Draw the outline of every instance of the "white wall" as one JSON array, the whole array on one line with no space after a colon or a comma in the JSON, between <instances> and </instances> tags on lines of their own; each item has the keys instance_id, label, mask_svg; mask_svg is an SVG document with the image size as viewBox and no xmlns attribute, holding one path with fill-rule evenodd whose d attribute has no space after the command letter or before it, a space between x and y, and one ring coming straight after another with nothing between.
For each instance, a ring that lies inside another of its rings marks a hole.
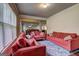
<instances>
[{"instance_id":1,"label":"white wall","mask_svg":"<svg viewBox=\"0 0 79 59\"><path fill-rule=\"evenodd\" d=\"M79 35L79 4L77 4L75 5L60 12L52 16L47 19L47 32L50 33L54 31L63 32L71 32L78 33ZM52 11L53 11L53 10L52 9Z\"/></svg>"}]
</instances>

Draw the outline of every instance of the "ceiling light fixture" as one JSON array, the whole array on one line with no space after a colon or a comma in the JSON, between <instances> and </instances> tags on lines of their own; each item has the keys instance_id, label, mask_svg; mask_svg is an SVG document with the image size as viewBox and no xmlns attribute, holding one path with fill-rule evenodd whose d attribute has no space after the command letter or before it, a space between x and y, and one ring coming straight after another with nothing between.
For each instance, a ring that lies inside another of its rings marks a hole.
<instances>
[{"instance_id":1,"label":"ceiling light fixture","mask_svg":"<svg viewBox=\"0 0 79 59\"><path fill-rule=\"evenodd\" d=\"M47 3L41 3L40 6L42 8L46 8L51 4Z\"/></svg>"}]
</instances>

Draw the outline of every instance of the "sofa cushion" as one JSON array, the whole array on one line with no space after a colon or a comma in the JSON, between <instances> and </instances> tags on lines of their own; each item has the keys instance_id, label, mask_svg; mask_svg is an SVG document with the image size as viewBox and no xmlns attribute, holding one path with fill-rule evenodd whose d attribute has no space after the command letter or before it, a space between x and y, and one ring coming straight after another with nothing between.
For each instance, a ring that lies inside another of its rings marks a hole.
<instances>
[{"instance_id":1,"label":"sofa cushion","mask_svg":"<svg viewBox=\"0 0 79 59\"><path fill-rule=\"evenodd\" d=\"M30 46L34 46L38 45L37 41L33 38L30 40L29 39Z\"/></svg>"},{"instance_id":2,"label":"sofa cushion","mask_svg":"<svg viewBox=\"0 0 79 59\"><path fill-rule=\"evenodd\" d=\"M48 35L48 36L52 36L53 38L53 34L51 33L49 34Z\"/></svg>"},{"instance_id":3,"label":"sofa cushion","mask_svg":"<svg viewBox=\"0 0 79 59\"><path fill-rule=\"evenodd\" d=\"M43 32L41 32L40 35L40 37L45 37L45 33Z\"/></svg>"},{"instance_id":4,"label":"sofa cushion","mask_svg":"<svg viewBox=\"0 0 79 59\"><path fill-rule=\"evenodd\" d=\"M35 35L40 35L40 32L39 31L35 31Z\"/></svg>"},{"instance_id":5,"label":"sofa cushion","mask_svg":"<svg viewBox=\"0 0 79 59\"><path fill-rule=\"evenodd\" d=\"M36 45L34 41L32 42L31 42L30 46L35 46Z\"/></svg>"},{"instance_id":6,"label":"sofa cushion","mask_svg":"<svg viewBox=\"0 0 79 59\"><path fill-rule=\"evenodd\" d=\"M72 38L76 38L77 36L77 34L72 34L71 36Z\"/></svg>"},{"instance_id":7,"label":"sofa cushion","mask_svg":"<svg viewBox=\"0 0 79 59\"><path fill-rule=\"evenodd\" d=\"M64 33L60 32L53 32L53 36L59 38L64 39L65 35Z\"/></svg>"},{"instance_id":8,"label":"sofa cushion","mask_svg":"<svg viewBox=\"0 0 79 59\"><path fill-rule=\"evenodd\" d=\"M36 44L35 45L35 40L33 38L29 40L30 47L31 46L35 46Z\"/></svg>"},{"instance_id":9,"label":"sofa cushion","mask_svg":"<svg viewBox=\"0 0 79 59\"><path fill-rule=\"evenodd\" d=\"M53 32L52 36L53 35L55 37L59 38L64 39L66 36L71 35L72 38L76 38L77 36L77 34L75 33L69 33L57 32Z\"/></svg>"},{"instance_id":10,"label":"sofa cushion","mask_svg":"<svg viewBox=\"0 0 79 59\"><path fill-rule=\"evenodd\" d=\"M22 47L28 47L29 45L28 40L24 38L22 38L18 40L18 42L21 48Z\"/></svg>"}]
</instances>

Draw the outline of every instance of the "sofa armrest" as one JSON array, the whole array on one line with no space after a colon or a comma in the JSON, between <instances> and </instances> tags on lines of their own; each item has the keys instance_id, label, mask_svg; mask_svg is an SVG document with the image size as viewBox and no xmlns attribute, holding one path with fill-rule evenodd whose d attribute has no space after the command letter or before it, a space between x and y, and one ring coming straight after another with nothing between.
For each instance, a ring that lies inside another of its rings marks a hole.
<instances>
[{"instance_id":1,"label":"sofa armrest","mask_svg":"<svg viewBox=\"0 0 79 59\"><path fill-rule=\"evenodd\" d=\"M79 48L79 37L72 39L66 41L66 42L70 47L70 51L72 51Z\"/></svg>"},{"instance_id":2,"label":"sofa armrest","mask_svg":"<svg viewBox=\"0 0 79 59\"><path fill-rule=\"evenodd\" d=\"M79 48L79 37L76 38L71 40L71 50L74 50Z\"/></svg>"},{"instance_id":3,"label":"sofa armrest","mask_svg":"<svg viewBox=\"0 0 79 59\"><path fill-rule=\"evenodd\" d=\"M17 56L45 56L46 54L46 47L41 45L37 45L39 46L34 46L30 47L22 48L17 51L16 51L14 55Z\"/></svg>"}]
</instances>

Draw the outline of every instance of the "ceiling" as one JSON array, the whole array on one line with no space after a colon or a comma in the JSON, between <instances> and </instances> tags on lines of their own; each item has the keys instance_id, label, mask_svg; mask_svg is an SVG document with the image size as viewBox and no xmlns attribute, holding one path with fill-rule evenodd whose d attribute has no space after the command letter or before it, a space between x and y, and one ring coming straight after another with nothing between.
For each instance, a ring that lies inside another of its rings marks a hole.
<instances>
[{"instance_id":1,"label":"ceiling","mask_svg":"<svg viewBox=\"0 0 79 59\"><path fill-rule=\"evenodd\" d=\"M46 8L41 8L39 7L40 3L18 3L16 4L18 8L21 15L24 15L35 16L47 18L50 16L55 14L71 6L75 4L76 3L51 3L49 4L51 5Z\"/></svg>"}]
</instances>

